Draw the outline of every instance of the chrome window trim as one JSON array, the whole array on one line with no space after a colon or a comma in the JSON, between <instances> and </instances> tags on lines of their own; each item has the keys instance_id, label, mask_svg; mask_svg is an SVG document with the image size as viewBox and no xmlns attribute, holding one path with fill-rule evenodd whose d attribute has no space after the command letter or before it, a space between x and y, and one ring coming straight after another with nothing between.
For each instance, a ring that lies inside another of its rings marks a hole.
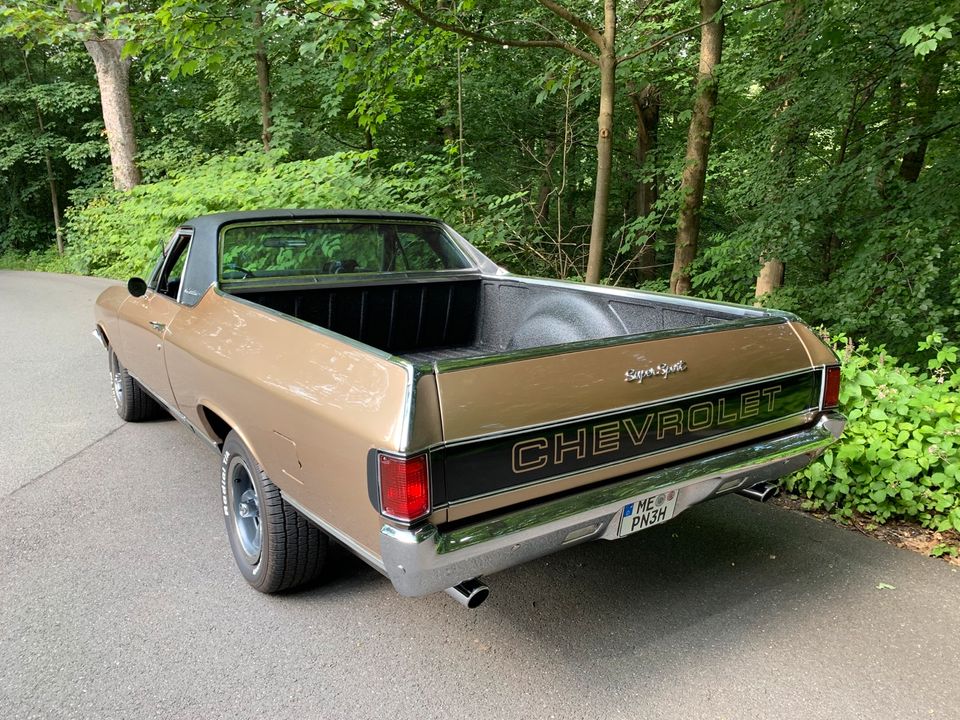
<instances>
[{"instance_id":1,"label":"chrome window trim","mask_svg":"<svg viewBox=\"0 0 960 720\"><path fill-rule=\"evenodd\" d=\"M479 273L480 269L474 258L467 254L458 242L452 237L443 223L425 220L403 220L391 218L324 217L287 219L283 218L274 219L266 218L257 220L230 222L221 225L217 232L217 245L215 279L218 284L224 282L221 273L221 263L225 233L233 228L266 226L327 224L336 225L370 224L383 225L409 225L429 227L439 230L448 245L465 265L463 267L434 270L389 272L385 271L372 271L364 273L348 273L348 277L358 278L385 277L392 279L405 274L429 274L472 271ZM306 285L316 285L328 283L327 278L337 278L334 274L308 274L299 275L275 276L267 278L254 278L274 281L278 279L297 279L302 283L307 278L314 278ZM243 284L248 288L252 285Z\"/></svg>"},{"instance_id":2,"label":"chrome window trim","mask_svg":"<svg viewBox=\"0 0 960 720\"><path fill-rule=\"evenodd\" d=\"M162 293L158 293L179 303L183 286L182 279L186 274L187 267L194 244L195 234L193 228L184 226L176 228L167 244L164 248L161 255L152 272L147 283L147 288L155 292L160 278L166 269L170 258L169 251L173 249L178 240L182 237L187 237L187 256L184 261L183 272L181 276L181 282L176 299Z\"/></svg>"},{"instance_id":3,"label":"chrome window trim","mask_svg":"<svg viewBox=\"0 0 960 720\"><path fill-rule=\"evenodd\" d=\"M179 234L180 235L188 236L186 252L186 256L180 278L177 295L175 299L178 304L183 305L182 299L185 283L185 279L187 276L188 265L193 254L195 236L192 228L183 228Z\"/></svg>"}]
</instances>

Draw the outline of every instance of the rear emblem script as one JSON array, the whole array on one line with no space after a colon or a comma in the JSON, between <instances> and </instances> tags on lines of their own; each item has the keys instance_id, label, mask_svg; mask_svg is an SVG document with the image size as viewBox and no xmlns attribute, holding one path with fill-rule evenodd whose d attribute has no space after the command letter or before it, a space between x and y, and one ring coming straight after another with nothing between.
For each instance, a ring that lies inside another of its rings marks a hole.
<instances>
[{"instance_id":1,"label":"rear emblem script","mask_svg":"<svg viewBox=\"0 0 960 720\"><path fill-rule=\"evenodd\" d=\"M647 368L633 368L626 370L625 377L625 381L629 383L635 382L641 384L645 378L656 377L668 378L672 374L687 371L687 365L685 361L681 360L671 364L663 363L656 366Z\"/></svg>"}]
</instances>

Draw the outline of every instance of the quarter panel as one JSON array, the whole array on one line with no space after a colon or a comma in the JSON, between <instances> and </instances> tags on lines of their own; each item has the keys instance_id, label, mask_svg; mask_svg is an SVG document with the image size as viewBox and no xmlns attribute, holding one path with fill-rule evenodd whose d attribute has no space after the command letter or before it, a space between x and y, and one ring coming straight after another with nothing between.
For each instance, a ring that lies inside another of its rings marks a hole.
<instances>
[{"instance_id":1,"label":"quarter panel","mask_svg":"<svg viewBox=\"0 0 960 720\"><path fill-rule=\"evenodd\" d=\"M378 557L380 519L367 497L366 458L371 447L399 450L405 433L405 413L410 393L408 369L304 325L258 309L215 292L207 292L195 308L184 309L168 329L166 339L167 366L182 414L201 428L200 408L207 404L239 428L271 479L290 497L329 524L350 536ZM295 480L282 471L294 455L301 466Z\"/></svg>"},{"instance_id":2,"label":"quarter panel","mask_svg":"<svg viewBox=\"0 0 960 720\"><path fill-rule=\"evenodd\" d=\"M810 356L812 365L832 365L837 363L838 359L834 353L813 331L810 327L801 322L792 322L791 326L805 347Z\"/></svg>"}]
</instances>

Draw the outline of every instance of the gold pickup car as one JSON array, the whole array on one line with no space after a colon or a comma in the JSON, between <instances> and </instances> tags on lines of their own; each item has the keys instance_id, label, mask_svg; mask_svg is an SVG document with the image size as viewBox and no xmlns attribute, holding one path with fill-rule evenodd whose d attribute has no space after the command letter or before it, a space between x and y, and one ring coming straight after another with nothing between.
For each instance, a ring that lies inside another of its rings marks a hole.
<instances>
[{"instance_id":1,"label":"gold pickup car","mask_svg":"<svg viewBox=\"0 0 960 720\"><path fill-rule=\"evenodd\" d=\"M645 292L521 277L505 272L444 223L422 216L388 213L300 210L227 213L200 217L177 228L150 276L103 292L96 304L96 334L106 348L117 411L127 421L140 421L166 410L223 456L220 481L227 532L239 569L254 588L268 593L289 589L322 577L329 539L333 537L388 577L402 595L419 596L443 590L473 608L489 594L480 577L585 541L617 539L670 519L694 504L734 491L763 500L776 489L771 482L806 465L839 437L845 421L836 411L839 381L837 359L809 328L790 314Z\"/></svg>"}]
</instances>

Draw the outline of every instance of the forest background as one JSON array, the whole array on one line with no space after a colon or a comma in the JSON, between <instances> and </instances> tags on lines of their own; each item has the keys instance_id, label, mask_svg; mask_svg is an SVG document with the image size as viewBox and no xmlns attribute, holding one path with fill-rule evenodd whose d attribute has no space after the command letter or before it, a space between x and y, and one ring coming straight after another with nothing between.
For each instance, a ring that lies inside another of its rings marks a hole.
<instances>
[{"instance_id":1,"label":"forest background","mask_svg":"<svg viewBox=\"0 0 960 720\"><path fill-rule=\"evenodd\" d=\"M939 530L960 530L957 349L950 339L960 336L960 85L957 2L864 0L348 0L251 3L190 0L123 2L6 0L0 7L0 266L123 277L143 273L178 222L211 211L269 207L358 207L427 212L451 223L498 262L512 271L764 304L796 312L834 337L844 361L844 408L851 420L844 444L792 484L818 506L843 516L904 517Z\"/></svg>"}]
</instances>

